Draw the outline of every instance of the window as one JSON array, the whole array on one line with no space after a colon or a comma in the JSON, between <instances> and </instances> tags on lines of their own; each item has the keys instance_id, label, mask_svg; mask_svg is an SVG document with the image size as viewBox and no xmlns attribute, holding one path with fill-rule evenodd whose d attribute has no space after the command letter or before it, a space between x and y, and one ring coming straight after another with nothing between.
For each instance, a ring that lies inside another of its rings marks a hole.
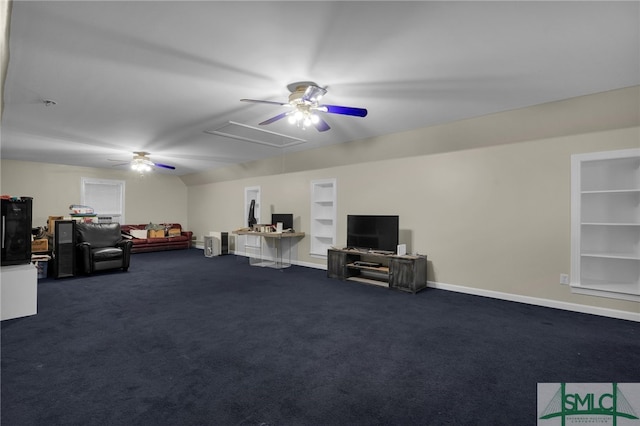
<instances>
[{"instance_id":1,"label":"window","mask_svg":"<svg viewBox=\"0 0 640 426\"><path fill-rule=\"evenodd\" d=\"M81 204L91 207L98 216L100 222L103 220L124 223L124 210L125 182L117 180L98 179L90 178L81 178ZM103 218L111 218L109 219L101 219Z\"/></svg>"}]
</instances>

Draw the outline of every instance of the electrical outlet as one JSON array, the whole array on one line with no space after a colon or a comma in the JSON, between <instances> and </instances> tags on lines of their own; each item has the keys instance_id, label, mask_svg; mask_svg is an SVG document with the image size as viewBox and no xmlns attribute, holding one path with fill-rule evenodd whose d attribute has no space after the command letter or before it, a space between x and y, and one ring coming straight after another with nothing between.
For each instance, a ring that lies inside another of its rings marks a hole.
<instances>
[{"instance_id":1,"label":"electrical outlet","mask_svg":"<svg viewBox=\"0 0 640 426\"><path fill-rule=\"evenodd\" d=\"M560 284L569 284L569 275L567 274L560 274Z\"/></svg>"}]
</instances>

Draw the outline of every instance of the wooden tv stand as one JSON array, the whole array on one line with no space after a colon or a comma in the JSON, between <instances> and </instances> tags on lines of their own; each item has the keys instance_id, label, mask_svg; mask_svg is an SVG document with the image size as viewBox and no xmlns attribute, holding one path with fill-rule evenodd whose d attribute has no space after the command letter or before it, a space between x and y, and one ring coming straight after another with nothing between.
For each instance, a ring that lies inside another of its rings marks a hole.
<instances>
[{"instance_id":1,"label":"wooden tv stand","mask_svg":"<svg viewBox=\"0 0 640 426\"><path fill-rule=\"evenodd\" d=\"M369 252L352 249L328 249L327 277L345 280L351 280L400 290L415 293L427 287L427 257L423 256L383 254Z\"/></svg>"}]
</instances>

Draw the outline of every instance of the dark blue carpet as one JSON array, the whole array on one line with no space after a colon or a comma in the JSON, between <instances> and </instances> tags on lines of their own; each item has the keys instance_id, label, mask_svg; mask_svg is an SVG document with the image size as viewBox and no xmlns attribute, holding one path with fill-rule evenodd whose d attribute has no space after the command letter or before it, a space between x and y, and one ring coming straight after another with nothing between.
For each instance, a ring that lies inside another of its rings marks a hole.
<instances>
[{"instance_id":1,"label":"dark blue carpet","mask_svg":"<svg viewBox=\"0 0 640 426\"><path fill-rule=\"evenodd\" d=\"M251 267L245 258L232 256L205 258L200 249L134 254L129 272L107 272L88 277L40 280L37 316L2 322L1 423L8 426L49 425L535 425L537 382L640 382L640 324L432 289L413 295L361 284L328 279L325 271L294 266L284 271Z\"/></svg>"}]
</instances>

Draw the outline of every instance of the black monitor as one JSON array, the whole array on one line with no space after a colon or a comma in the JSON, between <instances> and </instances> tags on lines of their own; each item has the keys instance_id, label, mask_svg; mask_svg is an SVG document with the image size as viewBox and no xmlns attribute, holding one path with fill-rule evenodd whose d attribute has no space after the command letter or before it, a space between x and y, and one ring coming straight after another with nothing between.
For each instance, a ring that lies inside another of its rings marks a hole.
<instances>
[{"instance_id":1,"label":"black monitor","mask_svg":"<svg viewBox=\"0 0 640 426\"><path fill-rule=\"evenodd\" d=\"M293 229L293 214L277 214L273 213L272 216L271 220L271 224L275 226L277 223L281 222L283 225L283 230L292 229Z\"/></svg>"}]
</instances>

